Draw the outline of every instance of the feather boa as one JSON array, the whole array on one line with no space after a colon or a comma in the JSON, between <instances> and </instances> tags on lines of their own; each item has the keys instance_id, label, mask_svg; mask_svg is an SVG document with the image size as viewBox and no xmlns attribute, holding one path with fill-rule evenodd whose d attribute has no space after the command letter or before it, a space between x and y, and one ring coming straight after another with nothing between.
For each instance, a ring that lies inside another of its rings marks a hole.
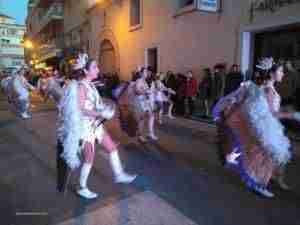
<instances>
[{"instance_id":1,"label":"feather boa","mask_svg":"<svg viewBox=\"0 0 300 225\"><path fill-rule=\"evenodd\" d=\"M59 140L63 143L64 150L61 156L66 162L71 169L79 168L80 164L80 160L79 156L80 152L80 140L82 135L81 132L82 131L81 127L81 114L78 108L77 95L78 85L77 81L71 81L65 88L63 97L60 101L59 106L59 117L58 136Z\"/></svg>"},{"instance_id":2,"label":"feather boa","mask_svg":"<svg viewBox=\"0 0 300 225\"><path fill-rule=\"evenodd\" d=\"M258 86L254 84L250 86L249 85L246 101L242 104L241 109L243 113L249 121L250 128L253 134L266 152L268 152L276 163L280 165L285 164L290 160L291 156L290 147L290 143L289 139L285 136L284 132L284 128L279 119L274 116L271 111L268 103L263 89L258 87Z\"/></svg>"},{"instance_id":3,"label":"feather boa","mask_svg":"<svg viewBox=\"0 0 300 225\"><path fill-rule=\"evenodd\" d=\"M243 83L241 87L236 91L221 99L214 107L213 112L213 116L216 121L221 118L221 114L229 105L229 107L236 103L241 107L241 110L247 121L249 127L253 136L263 148L262 149L268 153L273 159L277 164L282 165L286 164L290 160L291 156L290 147L290 143L289 139L285 136L284 132L284 128L280 122L278 118L274 117L270 109L266 98L263 89L258 86L250 81L249 82Z\"/></svg>"}]
</instances>

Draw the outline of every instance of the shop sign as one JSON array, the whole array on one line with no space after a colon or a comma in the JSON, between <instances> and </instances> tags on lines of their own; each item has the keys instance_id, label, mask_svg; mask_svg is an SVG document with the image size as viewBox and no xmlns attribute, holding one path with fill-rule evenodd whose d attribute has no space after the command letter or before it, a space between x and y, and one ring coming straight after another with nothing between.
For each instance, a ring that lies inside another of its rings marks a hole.
<instances>
[{"instance_id":1,"label":"shop sign","mask_svg":"<svg viewBox=\"0 0 300 225\"><path fill-rule=\"evenodd\" d=\"M298 3L300 3L300 0L253 0L251 1L250 10L250 20L252 20L254 16L254 12L257 11L267 11L274 12L280 8L284 6L293 4Z\"/></svg>"},{"instance_id":2,"label":"shop sign","mask_svg":"<svg viewBox=\"0 0 300 225\"><path fill-rule=\"evenodd\" d=\"M220 10L221 6L221 0L200 0L198 4L199 4L199 9L204 11L213 12L218 12Z\"/></svg>"}]
</instances>

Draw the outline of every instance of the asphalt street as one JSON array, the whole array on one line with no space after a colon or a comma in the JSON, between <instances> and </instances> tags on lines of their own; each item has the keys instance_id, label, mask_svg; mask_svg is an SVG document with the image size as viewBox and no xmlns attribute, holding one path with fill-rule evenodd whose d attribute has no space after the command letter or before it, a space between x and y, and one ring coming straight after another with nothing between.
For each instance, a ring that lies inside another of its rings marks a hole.
<instances>
[{"instance_id":1,"label":"asphalt street","mask_svg":"<svg viewBox=\"0 0 300 225\"><path fill-rule=\"evenodd\" d=\"M129 224L150 225L254 225L300 225L300 180L298 174L300 170L299 143L294 142L294 158L288 169L288 183L292 186L292 190L287 192L280 190L276 184L272 184L271 188L277 196L273 199L265 199L246 189L235 172L229 169L223 168L218 162L216 152L216 130L213 125L179 118L175 120L166 120L164 125L158 127L159 141L142 144L131 138L121 131L116 120L107 123L107 128L115 140L120 143L121 157L128 171L140 174L137 180L129 185L114 184L106 153L98 146L94 167L88 182L91 189L99 193L101 197L92 201L86 201L77 196L75 192L77 184L78 172L72 174L68 192L64 195L56 191L56 142L55 129L57 112L53 104L42 102L39 98L34 98L32 111L33 117L29 120L22 120L13 113L4 97L0 96L0 210L0 220L3 225L121 225Z\"/></svg>"}]
</instances>

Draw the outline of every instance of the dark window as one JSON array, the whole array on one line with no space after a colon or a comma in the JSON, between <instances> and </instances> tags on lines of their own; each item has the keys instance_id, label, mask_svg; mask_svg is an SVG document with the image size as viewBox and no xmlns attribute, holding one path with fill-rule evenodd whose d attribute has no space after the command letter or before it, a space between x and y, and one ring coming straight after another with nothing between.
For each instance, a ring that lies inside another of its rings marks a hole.
<instances>
[{"instance_id":1,"label":"dark window","mask_svg":"<svg viewBox=\"0 0 300 225\"><path fill-rule=\"evenodd\" d=\"M130 26L136 26L141 24L141 1L139 0L130 0Z\"/></svg>"},{"instance_id":2,"label":"dark window","mask_svg":"<svg viewBox=\"0 0 300 225\"><path fill-rule=\"evenodd\" d=\"M188 6L193 5L195 0L180 0L180 8L183 8Z\"/></svg>"}]
</instances>

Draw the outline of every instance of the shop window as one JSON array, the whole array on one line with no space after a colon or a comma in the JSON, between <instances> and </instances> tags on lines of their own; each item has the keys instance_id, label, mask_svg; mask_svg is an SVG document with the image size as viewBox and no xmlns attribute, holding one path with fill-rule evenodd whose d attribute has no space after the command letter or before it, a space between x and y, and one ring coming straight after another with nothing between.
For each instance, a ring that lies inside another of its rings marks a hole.
<instances>
[{"instance_id":1,"label":"shop window","mask_svg":"<svg viewBox=\"0 0 300 225\"><path fill-rule=\"evenodd\" d=\"M179 4L179 8L183 8L191 6L194 6L196 0L180 0Z\"/></svg>"},{"instance_id":2,"label":"shop window","mask_svg":"<svg viewBox=\"0 0 300 225\"><path fill-rule=\"evenodd\" d=\"M130 0L130 13L129 11L130 19L130 29L136 29L141 27L142 21L142 4L141 0Z\"/></svg>"}]
</instances>

